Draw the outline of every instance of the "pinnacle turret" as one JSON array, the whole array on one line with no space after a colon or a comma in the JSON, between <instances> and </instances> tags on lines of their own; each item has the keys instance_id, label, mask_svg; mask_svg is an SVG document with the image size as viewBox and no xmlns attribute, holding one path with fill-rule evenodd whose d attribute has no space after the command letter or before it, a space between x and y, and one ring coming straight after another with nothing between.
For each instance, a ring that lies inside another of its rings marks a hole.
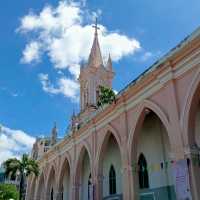
<instances>
[{"instance_id":1,"label":"pinnacle turret","mask_svg":"<svg viewBox=\"0 0 200 200\"><path fill-rule=\"evenodd\" d=\"M99 27L97 25L97 20L96 18L96 22L94 26L93 26L95 29L95 31L93 43L89 57L88 64L88 66L93 67L99 67L103 65L103 61L102 57L99 43L98 38L98 31Z\"/></svg>"},{"instance_id":2,"label":"pinnacle turret","mask_svg":"<svg viewBox=\"0 0 200 200\"><path fill-rule=\"evenodd\" d=\"M106 67L109 71L113 72L113 69L111 56L109 53L108 61L107 62Z\"/></svg>"},{"instance_id":3,"label":"pinnacle turret","mask_svg":"<svg viewBox=\"0 0 200 200\"><path fill-rule=\"evenodd\" d=\"M51 133L51 145L54 146L52 145L56 144L57 140L57 128L56 123L55 121L54 126Z\"/></svg>"}]
</instances>

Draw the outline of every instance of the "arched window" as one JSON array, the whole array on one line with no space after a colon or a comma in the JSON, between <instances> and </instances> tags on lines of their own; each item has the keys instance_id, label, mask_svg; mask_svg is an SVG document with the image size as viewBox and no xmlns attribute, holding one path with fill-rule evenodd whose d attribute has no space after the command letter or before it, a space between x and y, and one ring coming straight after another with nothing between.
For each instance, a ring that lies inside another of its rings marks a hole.
<instances>
[{"instance_id":1,"label":"arched window","mask_svg":"<svg viewBox=\"0 0 200 200\"><path fill-rule=\"evenodd\" d=\"M63 187L64 188L62 184L61 191L61 200L63 200L63 189L64 191Z\"/></svg>"},{"instance_id":2,"label":"arched window","mask_svg":"<svg viewBox=\"0 0 200 200\"><path fill-rule=\"evenodd\" d=\"M54 198L54 194L53 187L51 190L50 199L53 200Z\"/></svg>"},{"instance_id":3,"label":"arched window","mask_svg":"<svg viewBox=\"0 0 200 200\"><path fill-rule=\"evenodd\" d=\"M91 186L92 188L91 174L92 173L90 173L88 181L88 200L92 199L92 198L91 194L92 196L91 192L92 194L92 190Z\"/></svg>"},{"instance_id":4,"label":"arched window","mask_svg":"<svg viewBox=\"0 0 200 200\"><path fill-rule=\"evenodd\" d=\"M109 173L109 191L110 195L115 194L116 194L116 173L114 168L113 165L111 165Z\"/></svg>"},{"instance_id":5,"label":"arched window","mask_svg":"<svg viewBox=\"0 0 200 200\"><path fill-rule=\"evenodd\" d=\"M138 171L139 181L139 185L140 189L149 188L149 179L148 175L147 162L144 155L141 153L139 157L138 164L139 169Z\"/></svg>"}]
</instances>

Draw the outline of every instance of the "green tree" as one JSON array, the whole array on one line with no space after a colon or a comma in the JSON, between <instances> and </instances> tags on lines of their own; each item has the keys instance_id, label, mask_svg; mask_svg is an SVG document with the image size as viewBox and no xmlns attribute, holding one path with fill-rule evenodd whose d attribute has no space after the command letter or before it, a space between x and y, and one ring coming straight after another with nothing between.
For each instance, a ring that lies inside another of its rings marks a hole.
<instances>
[{"instance_id":1,"label":"green tree","mask_svg":"<svg viewBox=\"0 0 200 200\"><path fill-rule=\"evenodd\" d=\"M100 86L100 90L99 99L97 103L98 108L99 107L102 106L106 104L112 104L112 102L116 101L116 96L113 90L110 88L102 86Z\"/></svg>"},{"instance_id":2,"label":"green tree","mask_svg":"<svg viewBox=\"0 0 200 200\"><path fill-rule=\"evenodd\" d=\"M18 200L19 196L19 194L17 190L16 186L9 184L0 184L0 200L8 200L12 199L14 200Z\"/></svg>"},{"instance_id":3,"label":"green tree","mask_svg":"<svg viewBox=\"0 0 200 200\"><path fill-rule=\"evenodd\" d=\"M36 161L28 157L28 155L24 154L21 159L22 160L15 159L17 158L11 159L9 159L3 163L3 165L5 169L5 174L8 178L9 174L11 176L15 176L18 174L20 178L19 181L19 200L24 200L25 198L25 189L24 184L25 186L25 180L31 173L38 177L39 173L39 169L38 165Z\"/></svg>"}]
</instances>

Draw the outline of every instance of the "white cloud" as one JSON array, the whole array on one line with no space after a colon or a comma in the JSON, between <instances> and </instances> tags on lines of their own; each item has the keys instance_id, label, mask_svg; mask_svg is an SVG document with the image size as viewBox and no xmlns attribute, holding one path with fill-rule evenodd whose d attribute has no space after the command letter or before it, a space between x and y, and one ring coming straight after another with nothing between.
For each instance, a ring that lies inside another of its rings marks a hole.
<instances>
[{"instance_id":1,"label":"white cloud","mask_svg":"<svg viewBox=\"0 0 200 200\"><path fill-rule=\"evenodd\" d=\"M140 59L142 62L146 62L148 60L153 58L156 59L161 55L161 52L159 51L154 52L146 51L144 52L143 53L143 54Z\"/></svg>"},{"instance_id":2,"label":"white cloud","mask_svg":"<svg viewBox=\"0 0 200 200\"><path fill-rule=\"evenodd\" d=\"M41 46L38 42L34 41L29 43L28 43L25 48L23 52L23 56L21 60L22 63L29 63L34 62L32 61L38 62L40 58L40 52Z\"/></svg>"},{"instance_id":3,"label":"white cloud","mask_svg":"<svg viewBox=\"0 0 200 200\"><path fill-rule=\"evenodd\" d=\"M12 158L19 158L19 157L10 151L8 150L3 150L5 151L0 151L0 164L7 160L7 159Z\"/></svg>"},{"instance_id":4,"label":"white cloud","mask_svg":"<svg viewBox=\"0 0 200 200\"><path fill-rule=\"evenodd\" d=\"M20 95L17 93L12 93L11 95L14 97L18 97Z\"/></svg>"},{"instance_id":5,"label":"white cloud","mask_svg":"<svg viewBox=\"0 0 200 200\"><path fill-rule=\"evenodd\" d=\"M0 86L0 91L2 91L6 93L8 95L12 97L16 97L14 98L21 96L22 96L22 94L17 92L18 91L13 91L9 88L2 86L1 88Z\"/></svg>"},{"instance_id":6,"label":"white cloud","mask_svg":"<svg viewBox=\"0 0 200 200\"><path fill-rule=\"evenodd\" d=\"M0 163L1 163L7 159L12 157L16 157L19 158L23 153L27 153L31 151L32 146L35 141L35 138L29 135L21 130L14 130L4 126L1 126L0 129Z\"/></svg>"},{"instance_id":7,"label":"white cloud","mask_svg":"<svg viewBox=\"0 0 200 200\"><path fill-rule=\"evenodd\" d=\"M79 86L78 82L71 79L65 78L67 77L62 77L57 80L56 86L55 86L50 83L48 74L39 74L39 79L41 82L43 90L48 93L53 94L62 94L66 97L69 97L72 101L76 101L77 102L78 100Z\"/></svg>"},{"instance_id":8,"label":"white cloud","mask_svg":"<svg viewBox=\"0 0 200 200\"><path fill-rule=\"evenodd\" d=\"M88 58L92 43L94 34L94 29L91 24L87 24L88 18L90 22L95 16L101 15L102 10L97 10L97 12L91 12L84 8L85 0L80 3L76 3L72 1L61 0L57 7L45 6L41 12L37 14L32 12L25 16L21 20L21 24L18 31L23 34L29 34L33 36L31 41L26 46L23 52L22 62L26 63L39 62L45 53L53 64L55 69L60 70L66 69L73 75L74 79L77 79L80 69L80 63L85 62ZM112 61L117 61L128 55L133 55L136 51L140 49L140 43L134 38L130 38L127 36L116 31L110 32L104 25L99 25L100 28L99 33L99 37L103 58L107 59L109 52L114 60ZM42 80L43 89L53 94L57 94L62 93L69 98L71 93L73 99L75 94L74 94L73 90L77 85L76 81L66 78L58 81L58 88L52 85L46 80ZM73 81L73 89L69 87L70 81ZM64 89L68 88L69 92ZM67 88L63 86L67 84Z\"/></svg>"},{"instance_id":9,"label":"white cloud","mask_svg":"<svg viewBox=\"0 0 200 200\"><path fill-rule=\"evenodd\" d=\"M141 61L145 61L144 62L148 60L149 58L153 57L153 53L151 52L146 52L142 55L141 60Z\"/></svg>"}]
</instances>

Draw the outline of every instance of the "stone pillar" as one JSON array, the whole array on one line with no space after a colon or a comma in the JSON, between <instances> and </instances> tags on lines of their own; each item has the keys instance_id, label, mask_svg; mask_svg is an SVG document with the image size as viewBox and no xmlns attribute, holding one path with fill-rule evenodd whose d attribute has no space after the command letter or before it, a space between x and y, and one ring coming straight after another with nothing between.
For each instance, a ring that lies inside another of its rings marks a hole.
<instances>
[{"instance_id":1,"label":"stone pillar","mask_svg":"<svg viewBox=\"0 0 200 200\"><path fill-rule=\"evenodd\" d=\"M62 198L61 193L62 192L55 191L54 192L53 199L56 200L61 200L61 196ZM46 200L50 200L51 197L50 194L46 194L46 199L45 197ZM39 198L37 198L37 200L42 200Z\"/></svg>"},{"instance_id":2,"label":"stone pillar","mask_svg":"<svg viewBox=\"0 0 200 200\"><path fill-rule=\"evenodd\" d=\"M130 165L125 165L123 169L122 170L123 180L122 178L123 183L122 181L123 187L123 199L132 200L137 200L134 197L134 192L133 188L134 190L133 181L133 173L132 166Z\"/></svg>"},{"instance_id":3,"label":"stone pillar","mask_svg":"<svg viewBox=\"0 0 200 200\"><path fill-rule=\"evenodd\" d=\"M45 198L46 200L50 200L50 194L47 194L46 192Z\"/></svg>"},{"instance_id":4,"label":"stone pillar","mask_svg":"<svg viewBox=\"0 0 200 200\"><path fill-rule=\"evenodd\" d=\"M79 193L80 189L80 185L78 184L73 184L72 189L72 200L79 200L79 196L80 194Z\"/></svg>"},{"instance_id":5,"label":"stone pillar","mask_svg":"<svg viewBox=\"0 0 200 200\"><path fill-rule=\"evenodd\" d=\"M33 200L37 200L37 196L35 194L32 199Z\"/></svg>"},{"instance_id":6,"label":"stone pillar","mask_svg":"<svg viewBox=\"0 0 200 200\"><path fill-rule=\"evenodd\" d=\"M97 200L102 200L103 198L103 175L96 175L94 179L94 199Z\"/></svg>"},{"instance_id":7,"label":"stone pillar","mask_svg":"<svg viewBox=\"0 0 200 200\"><path fill-rule=\"evenodd\" d=\"M32 189L31 186L31 177L32 176L28 177L26 191L25 200L31 200L34 198L30 196L31 192L29 191Z\"/></svg>"},{"instance_id":8,"label":"stone pillar","mask_svg":"<svg viewBox=\"0 0 200 200\"><path fill-rule=\"evenodd\" d=\"M35 195L34 198L34 200L39 200L40 199L38 195Z\"/></svg>"},{"instance_id":9,"label":"stone pillar","mask_svg":"<svg viewBox=\"0 0 200 200\"><path fill-rule=\"evenodd\" d=\"M199 154L200 156L200 150L196 144L192 145L191 145L188 151L186 151L186 157L190 160L189 165L189 171L190 183L190 187L192 198L194 200L199 200L200 198L200 186L199 188L200 182L200 160Z\"/></svg>"}]
</instances>

